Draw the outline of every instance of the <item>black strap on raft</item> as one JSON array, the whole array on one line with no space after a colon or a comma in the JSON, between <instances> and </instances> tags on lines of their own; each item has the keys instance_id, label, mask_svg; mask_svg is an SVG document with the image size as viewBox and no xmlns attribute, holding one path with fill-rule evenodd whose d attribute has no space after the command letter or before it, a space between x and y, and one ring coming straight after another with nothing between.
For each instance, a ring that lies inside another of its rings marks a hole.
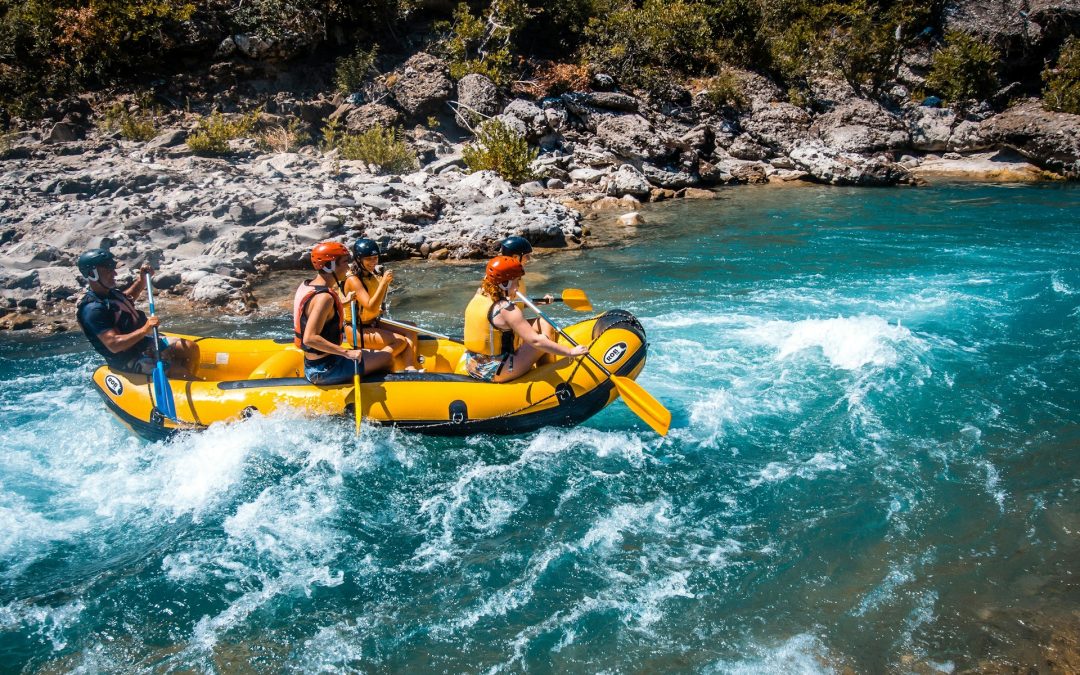
<instances>
[{"instance_id":1,"label":"black strap on raft","mask_svg":"<svg viewBox=\"0 0 1080 675\"><path fill-rule=\"evenodd\" d=\"M467 404L461 400L454 400L449 406L449 421L453 424L465 424L468 420L468 415Z\"/></svg>"}]
</instances>

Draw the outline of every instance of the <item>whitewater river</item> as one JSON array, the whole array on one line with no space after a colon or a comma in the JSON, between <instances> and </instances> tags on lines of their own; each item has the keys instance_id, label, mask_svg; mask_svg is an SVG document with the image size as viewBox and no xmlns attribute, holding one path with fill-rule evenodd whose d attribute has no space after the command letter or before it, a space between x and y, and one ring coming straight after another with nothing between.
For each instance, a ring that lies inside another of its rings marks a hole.
<instances>
[{"instance_id":1,"label":"whitewater river","mask_svg":"<svg viewBox=\"0 0 1080 675\"><path fill-rule=\"evenodd\" d=\"M88 381L97 360L78 336L0 343L0 672L656 672L916 672L1079 664L1080 530L1080 190L1075 186L950 185L917 189L735 188L713 202L665 203L645 210L646 226L598 231L591 250L541 257L530 267L531 291L585 288L598 309L624 307L640 316L651 350L640 382L673 411L672 434L662 443L618 401L583 426L512 437L432 439L371 427L354 440L351 423L278 416L218 427L164 444L143 443L112 420ZM401 265L393 313L460 334L460 312L476 284L478 266ZM171 327L237 336L288 334L285 313L272 310L255 320L173 320Z\"/></svg>"}]
</instances>

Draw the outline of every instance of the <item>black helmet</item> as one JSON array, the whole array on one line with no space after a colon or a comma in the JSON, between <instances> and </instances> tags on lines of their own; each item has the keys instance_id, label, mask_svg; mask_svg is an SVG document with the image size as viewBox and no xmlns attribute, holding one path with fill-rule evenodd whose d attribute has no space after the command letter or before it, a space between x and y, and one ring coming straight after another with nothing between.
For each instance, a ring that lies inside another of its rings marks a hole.
<instances>
[{"instance_id":1,"label":"black helmet","mask_svg":"<svg viewBox=\"0 0 1080 675\"><path fill-rule=\"evenodd\" d=\"M380 250L377 243L374 240L363 238L356 241L352 247L354 259L358 260L361 258L380 255Z\"/></svg>"},{"instance_id":2,"label":"black helmet","mask_svg":"<svg viewBox=\"0 0 1080 675\"><path fill-rule=\"evenodd\" d=\"M98 248L89 250L80 255L77 266L81 274L87 279L91 281L98 281L97 267L102 267L115 268L117 263L115 258L111 252L105 249Z\"/></svg>"},{"instance_id":3,"label":"black helmet","mask_svg":"<svg viewBox=\"0 0 1080 675\"><path fill-rule=\"evenodd\" d=\"M525 237L515 235L508 237L501 242L500 246L502 255L509 256L518 256L531 254L533 249L529 241Z\"/></svg>"}]
</instances>

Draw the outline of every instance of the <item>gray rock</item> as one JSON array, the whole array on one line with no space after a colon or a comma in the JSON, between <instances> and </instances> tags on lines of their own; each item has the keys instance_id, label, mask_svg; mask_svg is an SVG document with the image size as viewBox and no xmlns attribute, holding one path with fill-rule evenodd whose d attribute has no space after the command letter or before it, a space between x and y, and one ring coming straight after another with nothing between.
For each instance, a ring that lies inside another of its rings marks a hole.
<instances>
[{"instance_id":1,"label":"gray rock","mask_svg":"<svg viewBox=\"0 0 1080 675\"><path fill-rule=\"evenodd\" d=\"M558 178L549 178L546 183L546 187L551 190L560 190L565 189L566 185L564 181Z\"/></svg>"},{"instance_id":2,"label":"gray rock","mask_svg":"<svg viewBox=\"0 0 1080 675\"><path fill-rule=\"evenodd\" d=\"M736 138L727 148L727 153L732 156L739 159L757 161L766 159L772 154L770 150L756 141L749 134L742 134Z\"/></svg>"},{"instance_id":3,"label":"gray rock","mask_svg":"<svg viewBox=\"0 0 1080 675\"><path fill-rule=\"evenodd\" d=\"M48 143L53 143L70 142L82 139L85 135L85 128L66 121L61 121L53 125L45 140Z\"/></svg>"},{"instance_id":4,"label":"gray rock","mask_svg":"<svg viewBox=\"0 0 1080 675\"><path fill-rule=\"evenodd\" d=\"M561 98L571 110L576 113L587 108L596 108L624 112L638 112L641 103L634 97L623 93L599 91L601 92L578 92L563 94Z\"/></svg>"},{"instance_id":5,"label":"gray rock","mask_svg":"<svg viewBox=\"0 0 1080 675\"><path fill-rule=\"evenodd\" d=\"M915 106L906 113L910 134L910 148L924 152L939 152L946 149L957 117L951 109Z\"/></svg>"},{"instance_id":6,"label":"gray rock","mask_svg":"<svg viewBox=\"0 0 1080 675\"><path fill-rule=\"evenodd\" d=\"M811 132L820 138L826 146L846 152L867 153L884 150L891 150L910 146L910 136L904 122L878 104L865 99L852 97L845 100L834 109L818 117L811 126Z\"/></svg>"},{"instance_id":7,"label":"gray rock","mask_svg":"<svg viewBox=\"0 0 1080 675\"><path fill-rule=\"evenodd\" d=\"M487 77L481 74L471 73L460 79L457 85L457 96L458 108L454 119L458 125L467 129L474 129L481 119L493 116L500 112L500 94L497 86Z\"/></svg>"},{"instance_id":8,"label":"gray rock","mask_svg":"<svg viewBox=\"0 0 1080 675\"><path fill-rule=\"evenodd\" d=\"M791 159L816 181L836 185L893 185L898 183L914 181L911 175L903 166L879 157L867 158L826 147L819 141L801 141L795 145L790 154Z\"/></svg>"},{"instance_id":9,"label":"gray rock","mask_svg":"<svg viewBox=\"0 0 1080 675\"><path fill-rule=\"evenodd\" d=\"M616 155L629 160L643 159L652 161L668 159L677 152L676 141L665 133L656 130L651 123L642 116L635 115L622 115L606 118L597 125L596 134L599 142Z\"/></svg>"},{"instance_id":10,"label":"gray rock","mask_svg":"<svg viewBox=\"0 0 1080 675\"><path fill-rule=\"evenodd\" d=\"M669 167L660 167L647 163L643 163L642 169L649 182L662 188L671 189L678 189L698 185L700 182L699 178L686 171Z\"/></svg>"},{"instance_id":11,"label":"gray rock","mask_svg":"<svg viewBox=\"0 0 1080 675\"><path fill-rule=\"evenodd\" d=\"M522 99L514 99L502 111L503 116L512 116L521 122L525 129L527 137L531 140L537 139L549 130L548 118L545 111L533 103Z\"/></svg>"},{"instance_id":12,"label":"gray rock","mask_svg":"<svg viewBox=\"0 0 1080 675\"><path fill-rule=\"evenodd\" d=\"M1012 148L1038 166L1072 179L1080 179L1080 115L1048 111L1043 108L1040 101L1032 99L1011 108L1000 114L990 118L982 123L980 132L987 141Z\"/></svg>"},{"instance_id":13,"label":"gray rock","mask_svg":"<svg viewBox=\"0 0 1080 675\"><path fill-rule=\"evenodd\" d=\"M409 117L416 118L440 111L453 94L454 88L445 62L427 53L419 52L407 60L391 88L392 95Z\"/></svg>"},{"instance_id":14,"label":"gray rock","mask_svg":"<svg viewBox=\"0 0 1080 675\"><path fill-rule=\"evenodd\" d=\"M790 154L789 150L799 141L809 136L810 118L804 110L787 103L769 103L768 105L755 109L752 114L742 121L743 128L753 136L756 141L783 154Z\"/></svg>"},{"instance_id":15,"label":"gray rock","mask_svg":"<svg viewBox=\"0 0 1080 675\"><path fill-rule=\"evenodd\" d=\"M538 181L530 181L520 185L519 188L522 193L528 195L538 195L543 193L545 189L544 184Z\"/></svg>"},{"instance_id":16,"label":"gray rock","mask_svg":"<svg viewBox=\"0 0 1080 675\"><path fill-rule=\"evenodd\" d=\"M605 193L611 196L617 196L630 195L644 197L648 196L652 187L645 175L629 164L624 164L613 173L608 175L605 180Z\"/></svg>"},{"instance_id":17,"label":"gray rock","mask_svg":"<svg viewBox=\"0 0 1080 675\"><path fill-rule=\"evenodd\" d=\"M193 301L213 306L218 306L226 304L233 298L234 290L233 281L222 275L214 273L205 273L195 284L190 294Z\"/></svg>"},{"instance_id":18,"label":"gray rock","mask_svg":"<svg viewBox=\"0 0 1080 675\"><path fill-rule=\"evenodd\" d=\"M605 174L603 171L591 168L580 168L574 170L569 173L570 180L574 182L587 183L598 183Z\"/></svg>"},{"instance_id":19,"label":"gray rock","mask_svg":"<svg viewBox=\"0 0 1080 675\"><path fill-rule=\"evenodd\" d=\"M389 106L378 103L369 103L349 110L345 117L345 123L348 130L354 133L362 133L378 125L388 129L401 125L403 118L401 112Z\"/></svg>"},{"instance_id":20,"label":"gray rock","mask_svg":"<svg viewBox=\"0 0 1080 675\"><path fill-rule=\"evenodd\" d=\"M182 129L169 129L161 132L153 139L147 143L146 148L151 149L169 147L173 147L185 142L189 134L188 130Z\"/></svg>"}]
</instances>

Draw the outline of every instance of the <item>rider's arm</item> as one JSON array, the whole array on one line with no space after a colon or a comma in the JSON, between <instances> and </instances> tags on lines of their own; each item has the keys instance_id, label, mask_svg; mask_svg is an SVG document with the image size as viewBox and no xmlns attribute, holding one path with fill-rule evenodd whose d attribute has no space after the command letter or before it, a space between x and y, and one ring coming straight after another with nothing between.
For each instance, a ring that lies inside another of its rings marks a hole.
<instances>
[{"instance_id":1,"label":"rider's arm","mask_svg":"<svg viewBox=\"0 0 1080 675\"><path fill-rule=\"evenodd\" d=\"M153 274L153 268L148 264L143 264L139 269L135 279L129 287L122 292L133 300L138 299L141 295L146 286L146 273Z\"/></svg>"},{"instance_id":2,"label":"rider's arm","mask_svg":"<svg viewBox=\"0 0 1080 675\"><path fill-rule=\"evenodd\" d=\"M338 355L348 358L357 358L358 350L344 350L340 345L334 344L324 338L319 334L331 312L333 299L328 294L319 294L309 302L307 307L308 319L302 339L304 345L321 352Z\"/></svg>"},{"instance_id":3,"label":"rider's arm","mask_svg":"<svg viewBox=\"0 0 1080 675\"><path fill-rule=\"evenodd\" d=\"M498 314L510 329L526 343L539 350L562 356L574 356L584 354L588 349L582 346L570 347L553 341L537 331L525 318L521 310L512 304L505 306Z\"/></svg>"},{"instance_id":4,"label":"rider's arm","mask_svg":"<svg viewBox=\"0 0 1080 675\"><path fill-rule=\"evenodd\" d=\"M154 326L158 325L157 317L148 317L145 324L131 333L123 334L118 333L115 328L111 328L98 334L97 337L112 353L120 353L137 345L143 341L151 333Z\"/></svg>"}]
</instances>

